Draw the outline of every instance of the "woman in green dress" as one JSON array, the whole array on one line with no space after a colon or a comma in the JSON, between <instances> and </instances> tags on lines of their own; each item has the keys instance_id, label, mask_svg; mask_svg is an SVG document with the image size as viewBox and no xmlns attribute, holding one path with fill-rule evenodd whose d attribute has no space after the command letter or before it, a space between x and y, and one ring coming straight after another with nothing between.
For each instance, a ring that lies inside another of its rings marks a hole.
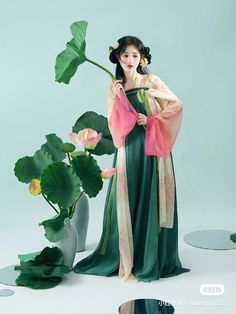
<instances>
[{"instance_id":1,"label":"woman in green dress","mask_svg":"<svg viewBox=\"0 0 236 314\"><path fill-rule=\"evenodd\" d=\"M116 80L110 86L107 93L108 113L108 124L116 148L113 161L113 167L117 169L115 175L110 178L105 203L102 234L97 248L88 256L77 263L73 270L78 273L105 276L112 276L117 275L125 281L152 281L160 278L174 276L191 270L182 267L178 253L178 226L177 203L175 177L171 150L179 131L182 118L183 106L180 100L159 77L148 72L147 67L151 60L150 49L144 45L136 36L124 36L114 43L109 57L111 62L116 64Z\"/></svg>"}]
</instances>

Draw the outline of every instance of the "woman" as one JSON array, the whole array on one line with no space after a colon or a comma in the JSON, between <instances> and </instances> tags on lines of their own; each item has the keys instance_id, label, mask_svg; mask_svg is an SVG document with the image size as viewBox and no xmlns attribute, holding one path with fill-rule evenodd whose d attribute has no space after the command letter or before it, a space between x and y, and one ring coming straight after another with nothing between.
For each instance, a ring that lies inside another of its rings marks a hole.
<instances>
[{"instance_id":1,"label":"woman","mask_svg":"<svg viewBox=\"0 0 236 314\"><path fill-rule=\"evenodd\" d=\"M173 146L181 124L183 107L181 102L177 97L158 76L148 73L146 65L151 61L150 49L144 45L136 36L126 36L119 39L113 46L109 57L111 62L117 64L116 71L116 79L110 86L108 92L108 124L116 148L114 156L113 165L116 169L115 175L110 179L105 204L102 235L98 245L94 252L77 264L73 270L79 273L107 276L119 275L122 279L129 281L148 281L157 280L161 277L168 277L177 275L191 270L182 267L178 254L178 226L176 188L172 156L171 150Z\"/></svg>"}]
</instances>

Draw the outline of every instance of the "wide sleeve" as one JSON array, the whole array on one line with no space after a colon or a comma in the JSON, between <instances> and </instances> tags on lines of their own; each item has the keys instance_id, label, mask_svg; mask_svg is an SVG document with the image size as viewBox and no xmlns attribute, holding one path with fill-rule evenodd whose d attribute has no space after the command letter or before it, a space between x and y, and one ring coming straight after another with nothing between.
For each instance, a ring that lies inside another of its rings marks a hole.
<instances>
[{"instance_id":1,"label":"wide sleeve","mask_svg":"<svg viewBox=\"0 0 236 314\"><path fill-rule=\"evenodd\" d=\"M113 140L115 147L119 148L125 145L125 141L126 137L130 132L133 128L138 118L138 114L129 101L124 91L125 90L121 90L119 94L114 95L110 86L108 90L107 96L108 112L107 116L108 120L108 126L110 130Z\"/></svg>"},{"instance_id":2,"label":"wide sleeve","mask_svg":"<svg viewBox=\"0 0 236 314\"><path fill-rule=\"evenodd\" d=\"M152 115L147 116L146 136L145 141L145 155L154 155L162 157L165 157L169 155L180 129L180 126L182 121L183 109L183 105L179 98L175 95L163 81L158 77L153 75L151 88L147 91L148 97L154 97L162 109L159 113Z\"/></svg>"}]
</instances>

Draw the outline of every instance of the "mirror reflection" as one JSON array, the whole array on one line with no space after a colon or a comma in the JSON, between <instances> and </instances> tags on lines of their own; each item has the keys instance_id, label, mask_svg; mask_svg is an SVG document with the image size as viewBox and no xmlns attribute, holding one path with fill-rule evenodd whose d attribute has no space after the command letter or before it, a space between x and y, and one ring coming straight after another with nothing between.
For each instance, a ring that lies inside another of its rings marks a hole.
<instances>
[{"instance_id":1,"label":"mirror reflection","mask_svg":"<svg viewBox=\"0 0 236 314\"><path fill-rule=\"evenodd\" d=\"M218 250L225 250L236 249L236 243L232 242L230 239L230 235L234 233L234 231L224 230L198 230L200 231L196 231L186 234L184 237L184 241L188 244L195 247L207 249Z\"/></svg>"},{"instance_id":2,"label":"mirror reflection","mask_svg":"<svg viewBox=\"0 0 236 314\"><path fill-rule=\"evenodd\" d=\"M164 301L156 299L134 299L136 300L131 300L122 304L119 308L119 313L122 314L170 314L174 313L174 307L170 304Z\"/></svg>"}]
</instances>

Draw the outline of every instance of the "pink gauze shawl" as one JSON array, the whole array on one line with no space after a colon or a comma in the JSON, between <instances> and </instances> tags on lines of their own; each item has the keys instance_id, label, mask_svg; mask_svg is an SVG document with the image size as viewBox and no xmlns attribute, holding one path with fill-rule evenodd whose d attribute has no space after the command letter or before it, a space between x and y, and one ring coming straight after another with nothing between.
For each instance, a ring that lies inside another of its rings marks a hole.
<instances>
[{"instance_id":1,"label":"pink gauze shawl","mask_svg":"<svg viewBox=\"0 0 236 314\"><path fill-rule=\"evenodd\" d=\"M145 155L154 155L162 157L166 157L169 155L179 131L182 118L182 107L176 96L168 95L168 100L172 99L172 104L167 105L163 111L161 112L147 117L147 121L145 143ZM130 103L124 91L122 89L118 96L116 95L113 109L110 117L109 126L115 147L119 148L125 145L125 141L126 137L134 127L138 118L138 114L134 108ZM158 97L158 91L149 88L148 95L151 96Z\"/></svg>"},{"instance_id":2,"label":"pink gauze shawl","mask_svg":"<svg viewBox=\"0 0 236 314\"><path fill-rule=\"evenodd\" d=\"M148 99L148 103L151 114L147 117L147 121L145 141L145 154L157 156L159 179L159 221L160 227L173 228L174 210L174 202L175 192L173 170L170 156L170 152L173 146L181 125L183 107L181 102L178 98L159 77L150 74L150 79L146 87L150 88L146 92ZM116 169L117 169L117 213L119 237L120 262L119 275L122 279L131 281L134 280L134 276L131 272L133 265L133 240L130 213L128 197L125 144L126 137L133 128L136 123L138 116L137 112L130 103L123 89L118 95L114 96L110 87L108 94L108 125L111 132L114 144L118 149Z\"/></svg>"}]
</instances>

